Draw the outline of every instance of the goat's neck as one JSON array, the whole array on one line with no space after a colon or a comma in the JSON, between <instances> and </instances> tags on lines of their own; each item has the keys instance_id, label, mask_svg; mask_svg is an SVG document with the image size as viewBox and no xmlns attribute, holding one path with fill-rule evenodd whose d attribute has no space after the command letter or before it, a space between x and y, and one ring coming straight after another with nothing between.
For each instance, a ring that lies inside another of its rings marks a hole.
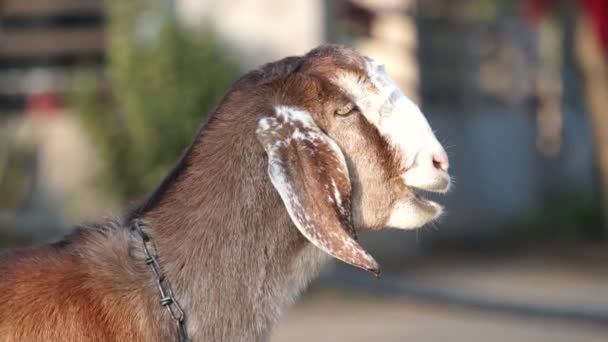
<instances>
[{"instance_id":1,"label":"goat's neck","mask_svg":"<svg viewBox=\"0 0 608 342\"><path fill-rule=\"evenodd\" d=\"M277 194L272 187L266 173L266 162L252 133L233 127L226 129L212 125L199 135L172 180L158 197L157 203L140 216L150 223L153 237L158 247L162 264L187 315L187 324L190 335L208 340L262 341L267 339L271 328L285 305L294 299L312 277L318 273L324 257L301 236L291 222Z\"/></svg>"}]
</instances>

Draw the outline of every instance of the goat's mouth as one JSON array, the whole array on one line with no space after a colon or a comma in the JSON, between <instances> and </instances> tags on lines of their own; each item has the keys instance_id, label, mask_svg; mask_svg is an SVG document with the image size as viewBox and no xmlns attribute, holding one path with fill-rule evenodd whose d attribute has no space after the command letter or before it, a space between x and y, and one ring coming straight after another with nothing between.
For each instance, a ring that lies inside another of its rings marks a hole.
<instances>
[{"instance_id":1,"label":"goat's mouth","mask_svg":"<svg viewBox=\"0 0 608 342\"><path fill-rule=\"evenodd\" d=\"M431 191L417 188L412 188L414 195L413 201L417 206L421 210L435 217L440 216L443 211L443 206L436 202L425 197L426 194L434 192L435 191Z\"/></svg>"},{"instance_id":2,"label":"goat's mouth","mask_svg":"<svg viewBox=\"0 0 608 342\"><path fill-rule=\"evenodd\" d=\"M419 228L430 222L432 222L443 214L443 206L438 203L423 196L424 192L433 192L419 188L409 187L410 193L408 197L396 202L389 217L385 226L389 228L404 229L414 229Z\"/></svg>"},{"instance_id":3,"label":"goat's mouth","mask_svg":"<svg viewBox=\"0 0 608 342\"><path fill-rule=\"evenodd\" d=\"M430 216L434 219L442 214L443 210L443 206L440 204L432 200L427 198L428 195L433 194L444 194L450 190L451 186L451 177L446 173L442 172L429 179L419 179L415 182L405 176L404 177L405 184L414 194L412 200L418 209Z\"/></svg>"},{"instance_id":4,"label":"goat's mouth","mask_svg":"<svg viewBox=\"0 0 608 342\"><path fill-rule=\"evenodd\" d=\"M451 181L447 174L442 177L436 177L429 180L428 178L418 178L418 182L408 182L404 182L409 192L408 196L400 200L395 203L385 226L390 228L405 229L415 229L435 220L441 216L444 210L442 205L425 197L430 193L444 193L449 190Z\"/></svg>"}]
</instances>

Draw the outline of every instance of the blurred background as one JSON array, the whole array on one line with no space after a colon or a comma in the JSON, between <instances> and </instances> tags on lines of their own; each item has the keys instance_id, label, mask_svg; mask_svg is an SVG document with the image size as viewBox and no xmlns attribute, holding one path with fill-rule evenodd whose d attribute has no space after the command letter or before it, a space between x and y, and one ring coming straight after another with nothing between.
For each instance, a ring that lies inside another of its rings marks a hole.
<instances>
[{"instance_id":1,"label":"blurred background","mask_svg":"<svg viewBox=\"0 0 608 342\"><path fill-rule=\"evenodd\" d=\"M324 42L342 42L386 63L388 71L410 97L419 103L449 154L456 183L453 192L439 199L450 212L441 222L414 232L385 232L366 235L363 242L383 265L385 276L377 281L364 272L333 264L289 312L274 334L273 341L488 341L608 341L608 0L235 0L109 1L95 0L0 0L0 247L40 244L64 236L74 223L117 213L153 189L187 146L200 123L237 76L262 63L305 52Z\"/></svg>"}]
</instances>

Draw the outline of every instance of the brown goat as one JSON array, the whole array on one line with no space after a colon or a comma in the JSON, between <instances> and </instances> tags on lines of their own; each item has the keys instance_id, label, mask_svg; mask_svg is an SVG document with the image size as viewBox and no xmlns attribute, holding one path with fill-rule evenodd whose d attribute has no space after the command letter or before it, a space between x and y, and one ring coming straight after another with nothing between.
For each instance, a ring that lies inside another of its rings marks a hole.
<instances>
[{"instance_id":1,"label":"brown goat","mask_svg":"<svg viewBox=\"0 0 608 342\"><path fill-rule=\"evenodd\" d=\"M341 46L324 45L300 57L289 57L246 74L232 86L172 172L143 204L121 219L80 227L62 241L42 247L2 252L0 262L0 341L177 341L176 325L160 302L155 277L145 261L141 236L129 228L139 219L157 247L160 265L186 315L185 327L192 341L266 341L285 306L294 300L330 256L378 274L378 263L356 242L356 232L387 227L407 229L421 226L441 215L442 206L416 195L415 188L445 193L450 186L447 157L419 109L402 94L377 62Z\"/></svg>"}]
</instances>

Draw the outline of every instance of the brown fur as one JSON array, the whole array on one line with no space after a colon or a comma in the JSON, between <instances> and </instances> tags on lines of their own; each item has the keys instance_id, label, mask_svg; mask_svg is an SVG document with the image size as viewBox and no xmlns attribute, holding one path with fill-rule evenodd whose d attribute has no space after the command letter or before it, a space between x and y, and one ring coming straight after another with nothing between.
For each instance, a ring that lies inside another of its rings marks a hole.
<instances>
[{"instance_id":1,"label":"brown fur","mask_svg":"<svg viewBox=\"0 0 608 342\"><path fill-rule=\"evenodd\" d=\"M393 201L407 190L393 181L398 164L380 134L361 116L335 119L333 113L350 99L329 81L331 74L337 72L363 73L362 64L363 58L350 49L331 45L319 48L303 57L291 57L262 67L237 80L170 175L144 203L121 220L112 220L96 226L79 228L62 242L53 245L3 253L0 263L0 341L168 341L176 339L174 324L159 304L153 276L144 263L139 238L128 230L130 219L141 218L148 222L164 268L187 315L188 332L194 341L266 341L284 306L291 302L318 272L326 257L303 237L294 226L266 174L266 153L254 136L259 119L272 114L276 105L298 106L312 113L318 126L341 146L347 159L353 190L354 225L359 229L380 228L385 221Z\"/></svg>"}]
</instances>

